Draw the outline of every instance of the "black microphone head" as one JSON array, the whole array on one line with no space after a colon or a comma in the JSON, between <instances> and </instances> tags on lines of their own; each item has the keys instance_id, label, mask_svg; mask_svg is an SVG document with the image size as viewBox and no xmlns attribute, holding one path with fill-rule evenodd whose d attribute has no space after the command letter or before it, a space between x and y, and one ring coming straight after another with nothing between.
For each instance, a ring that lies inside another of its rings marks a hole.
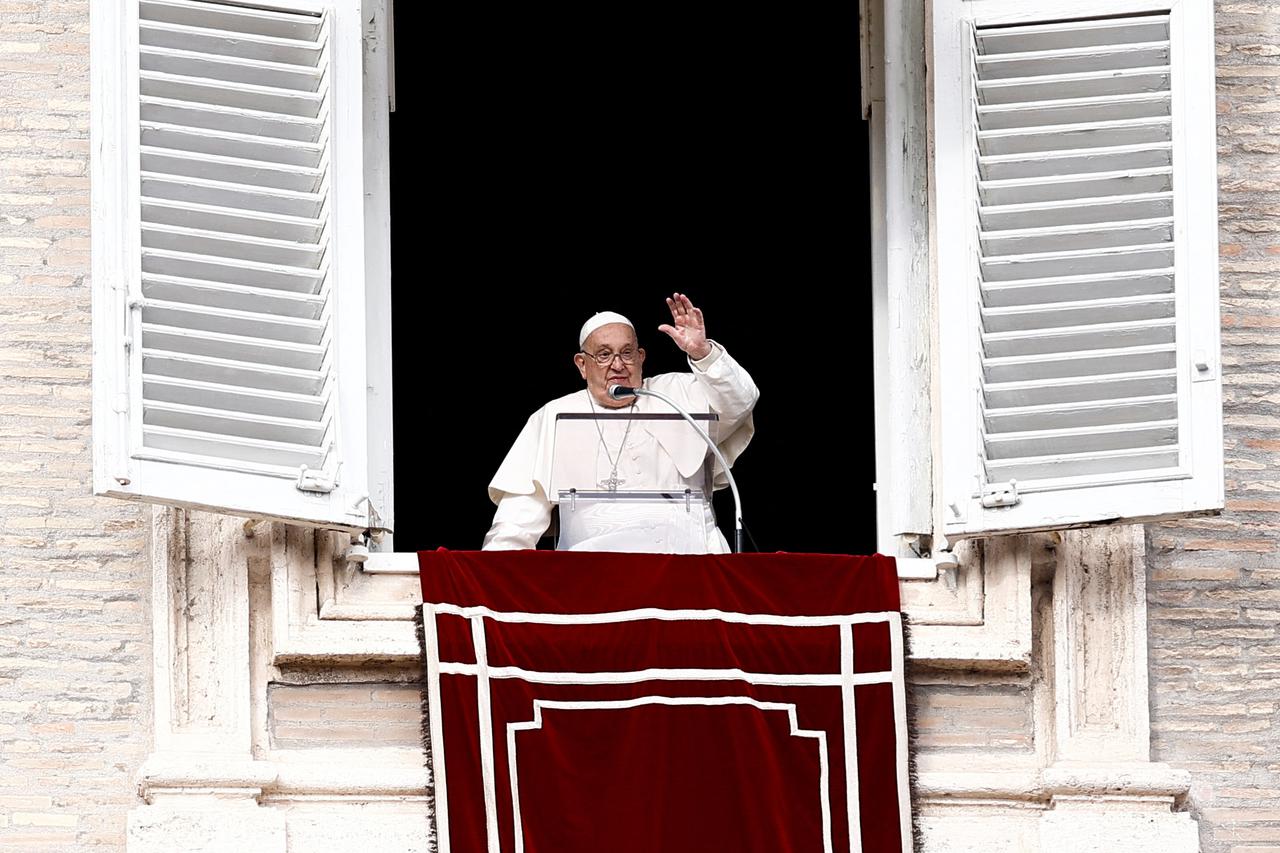
<instances>
[{"instance_id":1,"label":"black microphone head","mask_svg":"<svg viewBox=\"0 0 1280 853\"><path fill-rule=\"evenodd\" d=\"M609 396L613 399L618 400L624 399L628 397L635 396L635 389L631 387L625 386L618 384L609 385L608 392Z\"/></svg>"}]
</instances>

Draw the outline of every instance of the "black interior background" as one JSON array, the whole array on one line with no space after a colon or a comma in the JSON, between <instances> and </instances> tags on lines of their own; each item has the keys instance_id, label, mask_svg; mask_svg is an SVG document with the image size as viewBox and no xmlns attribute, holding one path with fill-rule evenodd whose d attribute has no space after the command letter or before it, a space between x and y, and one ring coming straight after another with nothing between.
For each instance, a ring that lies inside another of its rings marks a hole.
<instances>
[{"instance_id":1,"label":"black interior background","mask_svg":"<svg viewBox=\"0 0 1280 853\"><path fill-rule=\"evenodd\" d=\"M743 494L747 522L761 550L868 553L875 550L874 466L867 126L860 114L857 5L806 2L760 7L660 2L646 4L395 4L397 110L391 118L394 384L396 448L396 550L478 548L493 514L485 486L530 413L548 400L583 386L571 361L580 324L595 310L621 310L635 322L648 355L646 374L686 369L682 355L656 327L670 318L662 298L676 290L687 293L706 314L709 331L750 371L761 389L755 439L734 468ZM715 497L722 528L731 530L732 504L726 490Z\"/></svg>"}]
</instances>

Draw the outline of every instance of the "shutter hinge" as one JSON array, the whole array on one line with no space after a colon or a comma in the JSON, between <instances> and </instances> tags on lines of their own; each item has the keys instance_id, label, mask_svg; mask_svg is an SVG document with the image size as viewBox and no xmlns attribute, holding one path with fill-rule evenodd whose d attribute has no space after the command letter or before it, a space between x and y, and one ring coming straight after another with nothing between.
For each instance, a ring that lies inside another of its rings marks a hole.
<instances>
[{"instance_id":1,"label":"shutter hinge","mask_svg":"<svg viewBox=\"0 0 1280 853\"><path fill-rule=\"evenodd\" d=\"M309 469L305 464L300 466L298 479L296 483L296 488L301 491L324 493L329 493L335 490L337 486L337 469L332 473L322 470Z\"/></svg>"},{"instance_id":2,"label":"shutter hinge","mask_svg":"<svg viewBox=\"0 0 1280 853\"><path fill-rule=\"evenodd\" d=\"M1005 482L983 484L981 499L982 506L986 508L1004 507L1013 506L1020 502L1020 497L1017 488L1016 479Z\"/></svg>"}]
</instances>

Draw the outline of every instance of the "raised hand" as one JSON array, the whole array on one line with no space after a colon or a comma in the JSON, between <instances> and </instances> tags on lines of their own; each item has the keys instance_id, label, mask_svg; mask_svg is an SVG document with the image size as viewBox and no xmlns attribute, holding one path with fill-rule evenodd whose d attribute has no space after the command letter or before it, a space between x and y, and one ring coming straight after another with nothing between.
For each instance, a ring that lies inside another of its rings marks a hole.
<instances>
[{"instance_id":1,"label":"raised hand","mask_svg":"<svg viewBox=\"0 0 1280 853\"><path fill-rule=\"evenodd\" d=\"M711 347L707 340L705 323L702 311L694 306L687 295L675 293L665 301L672 314L672 324L659 325L659 330L669 336L683 352L696 362L711 353Z\"/></svg>"}]
</instances>

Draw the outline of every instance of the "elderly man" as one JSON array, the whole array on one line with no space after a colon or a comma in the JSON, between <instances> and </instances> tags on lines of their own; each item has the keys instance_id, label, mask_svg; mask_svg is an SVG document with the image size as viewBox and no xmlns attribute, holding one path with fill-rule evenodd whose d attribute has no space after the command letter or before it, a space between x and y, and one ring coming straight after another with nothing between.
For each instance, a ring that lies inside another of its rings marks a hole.
<instances>
[{"instance_id":1,"label":"elderly man","mask_svg":"<svg viewBox=\"0 0 1280 853\"><path fill-rule=\"evenodd\" d=\"M634 325L622 315L605 311L590 318L582 328L574 360L587 388L551 401L532 415L489 485L489 495L497 506L493 523L484 540L484 549L532 549L550 524L552 502L548 494L556 416L563 413L671 413L669 406L651 397L612 399L607 390L612 384L647 388L667 395L692 412L709 412L719 415L718 446L730 465L747 445L754 431L751 413L759 394L753 380L719 344L707 337L703 314L686 295L677 293L666 300L673 321L660 327L687 356L692 373L669 373L646 379L641 376L646 352L638 344ZM669 455L647 430L628 419L596 423L599 442L592 450L601 460L605 481L631 490L670 484L657 482L676 469ZM730 548L716 526L708 504L705 521L708 553L726 553ZM722 471L716 470L716 488L726 484Z\"/></svg>"}]
</instances>

